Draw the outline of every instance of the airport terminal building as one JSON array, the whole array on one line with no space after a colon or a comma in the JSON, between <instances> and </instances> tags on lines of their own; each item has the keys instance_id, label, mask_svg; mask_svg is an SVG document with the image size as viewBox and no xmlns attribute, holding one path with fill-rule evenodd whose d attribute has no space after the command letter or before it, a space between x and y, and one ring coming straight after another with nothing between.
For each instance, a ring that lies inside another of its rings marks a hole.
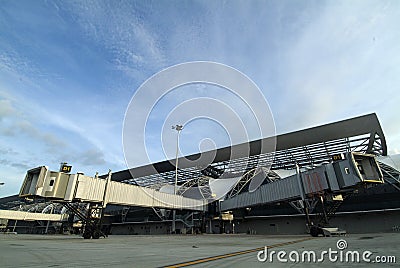
<instances>
[{"instance_id":1,"label":"airport terminal building","mask_svg":"<svg viewBox=\"0 0 400 268\"><path fill-rule=\"evenodd\" d=\"M375 113L358 117L220 149L215 151L192 155L180 158L178 170L174 165L174 161L165 161L149 165L107 174L93 178L83 175L49 171L43 167L29 171L18 195L0 199L1 230L22 233L48 233L55 232L86 233L89 237L98 238L97 228L101 234L123 234L218 233L279 234L319 234L318 228L334 228L350 233L383 232L400 232L400 162L398 156L389 156L384 134ZM212 155L212 161L204 164L198 161L205 154ZM263 146L273 143L276 150L270 150L270 146Z\"/></svg>"}]
</instances>

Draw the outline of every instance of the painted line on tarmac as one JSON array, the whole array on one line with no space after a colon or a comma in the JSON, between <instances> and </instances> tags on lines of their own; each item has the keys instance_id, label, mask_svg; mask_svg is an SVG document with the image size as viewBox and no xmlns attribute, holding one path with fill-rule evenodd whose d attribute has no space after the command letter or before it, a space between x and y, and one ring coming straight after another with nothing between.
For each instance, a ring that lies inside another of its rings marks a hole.
<instances>
[{"instance_id":1,"label":"painted line on tarmac","mask_svg":"<svg viewBox=\"0 0 400 268\"><path fill-rule=\"evenodd\" d=\"M236 256L251 253L265 249L265 246L262 247L246 250L230 253L214 256L198 259L186 262L179 263L171 265L163 266L161 267L166 268L176 268L189 266L203 263L222 259ZM314 239L313 237L308 237L310 238L305 238L297 240L286 242L270 245L267 246L268 249L298 243L309 240Z\"/></svg>"}]
</instances>

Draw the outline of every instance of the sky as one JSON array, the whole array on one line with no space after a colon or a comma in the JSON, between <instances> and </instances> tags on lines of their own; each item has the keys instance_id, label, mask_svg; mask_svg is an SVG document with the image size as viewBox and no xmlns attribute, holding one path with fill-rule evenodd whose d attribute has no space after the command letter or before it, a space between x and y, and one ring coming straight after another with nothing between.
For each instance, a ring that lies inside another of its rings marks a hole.
<instances>
[{"instance_id":1,"label":"sky","mask_svg":"<svg viewBox=\"0 0 400 268\"><path fill-rule=\"evenodd\" d=\"M44 1L2 0L0 6L0 183L0 197L18 193L27 170L42 165L58 170L60 162L67 162L73 166L72 172L81 171L88 175L101 174L126 168L122 138L125 114L135 93L146 80L166 68L186 62L209 61L227 65L243 73L256 84L268 102L275 124L276 133L284 133L353 117L373 112L377 113L385 134L390 154L400 153L400 93L400 49L400 1L236 1ZM162 96L151 110L145 126L138 126L138 131L145 131L145 143L148 157L138 155L133 166L173 158L176 132L169 127L168 114L176 109L184 116L185 110L176 108L186 101L205 98L223 102L243 123L249 140L261 138L252 116L252 109L230 91L214 85L204 84L192 84L179 87ZM227 132L230 115L226 115L223 123L199 116L186 124L180 135L180 154L184 155L212 148L231 145L233 132ZM142 117L141 105L130 108ZM180 119L178 111L173 118L178 125Z\"/></svg>"}]
</instances>

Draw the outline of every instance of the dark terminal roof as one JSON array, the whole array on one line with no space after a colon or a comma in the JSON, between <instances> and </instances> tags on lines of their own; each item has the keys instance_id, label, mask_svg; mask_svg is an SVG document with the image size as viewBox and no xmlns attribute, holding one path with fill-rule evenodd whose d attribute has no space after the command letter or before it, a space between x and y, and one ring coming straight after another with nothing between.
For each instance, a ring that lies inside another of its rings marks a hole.
<instances>
[{"instance_id":1,"label":"dark terminal roof","mask_svg":"<svg viewBox=\"0 0 400 268\"><path fill-rule=\"evenodd\" d=\"M387 148L384 135L376 114L370 114L289 133L222 148L212 151L190 155L179 159L178 183L183 183L188 180L204 175L217 176L225 172L234 174L247 171L257 166L267 166L272 164L271 169L293 169L296 163L303 167L310 167L330 160L333 154L355 151L380 155L387 155ZM175 160L168 160L113 173L112 180L144 186L148 186L165 183L173 183L175 179ZM208 163L202 164L191 161L199 159L205 155L213 158ZM267 144L276 144L275 153L271 146L263 146Z\"/></svg>"}]
</instances>

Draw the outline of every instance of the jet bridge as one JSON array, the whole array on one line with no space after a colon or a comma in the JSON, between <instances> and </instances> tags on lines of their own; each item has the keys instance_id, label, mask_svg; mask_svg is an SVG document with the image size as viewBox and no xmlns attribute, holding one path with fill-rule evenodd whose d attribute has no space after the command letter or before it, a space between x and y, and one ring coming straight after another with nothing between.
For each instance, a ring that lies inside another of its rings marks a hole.
<instances>
[{"instance_id":1,"label":"jet bridge","mask_svg":"<svg viewBox=\"0 0 400 268\"><path fill-rule=\"evenodd\" d=\"M379 165L374 155L352 152L335 155L331 163L323 164L315 168L301 171L298 167L296 174L282 179L271 181L261 186L254 191L243 192L220 202L220 209L221 213L231 210L284 201L288 202L302 214L306 216L308 230L312 236L326 235L329 225L329 219L333 216L345 197L353 193L358 187L367 187L374 184L380 184L384 183L383 175ZM309 212L313 210L318 202L322 205L322 210L316 223L317 225L310 219ZM342 235L346 231L337 229Z\"/></svg>"},{"instance_id":2,"label":"jet bridge","mask_svg":"<svg viewBox=\"0 0 400 268\"><path fill-rule=\"evenodd\" d=\"M59 221L57 222L66 220L67 215L59 214L52 214L38 213L22 211L4 210L0 210L0 219L16 220L29 221Z\"/></svg>"},{"instance_id":3,"label":"jet bridge","mask_svg":"<svg viewBox=\"0 0 400 268\"><path fill-rule=\"evenodd\" d=\"M102 204L104 207L108 204L131 206L153 207L175 209L186 209L200 211L204 211L205 203L201 200L197 200L177 195L160 192L153 189L111 181L111 171L107 179L103 179L87 176L80 173L76 174L68 174L61 172L51 171L45 166L41 166L28 171L20 191L20 197L40 197L55 201L68 203L73 202L81 202Z\"/></svg>"},{"instance_id":4,"label":"jet bridge","mask_svg":"<svg viewBox=\"0 0 400 268\"><path fill-rule=\"evenodd\" d=\"M351 191L362 185L378 183L384 183L383 175L374 155L349 152L350 153L334 156L336 161L319 166L279 180L275 180L261 186L255 191L242 193L221 202L221 212L238 208L243 208L263 204L280 202L281 201L292 201L305 199L307 197L326 194L337 195Z\"/></svg>"},{"instance_id":5,"label":"jet bridge","mask_svg":"<svg viewBox=\"0 0 400 268\"><path fill-rule=\"evenodd\" d=\"M107 178L103 179L96 176L94 177L87 176L81 173L75 174L68 174L63 172L51 171L45 166L41 166L28 171L20 191L19 197L32 198L38 197L57 202L62 203L68 210L73 212L82 222L85 230L82 236L86 239L91 238L97 239L101 236L106 236L102 231L102 221L104 209L108 204L127 206L134 206L175 209L184 209L196 211L204 211L206 207L206 200L198 200L176 195L165 193L148 188L112 181L110 171ZM83 212L76 203L88 203L87 210Z\"/></svg>"}]
</instances>

